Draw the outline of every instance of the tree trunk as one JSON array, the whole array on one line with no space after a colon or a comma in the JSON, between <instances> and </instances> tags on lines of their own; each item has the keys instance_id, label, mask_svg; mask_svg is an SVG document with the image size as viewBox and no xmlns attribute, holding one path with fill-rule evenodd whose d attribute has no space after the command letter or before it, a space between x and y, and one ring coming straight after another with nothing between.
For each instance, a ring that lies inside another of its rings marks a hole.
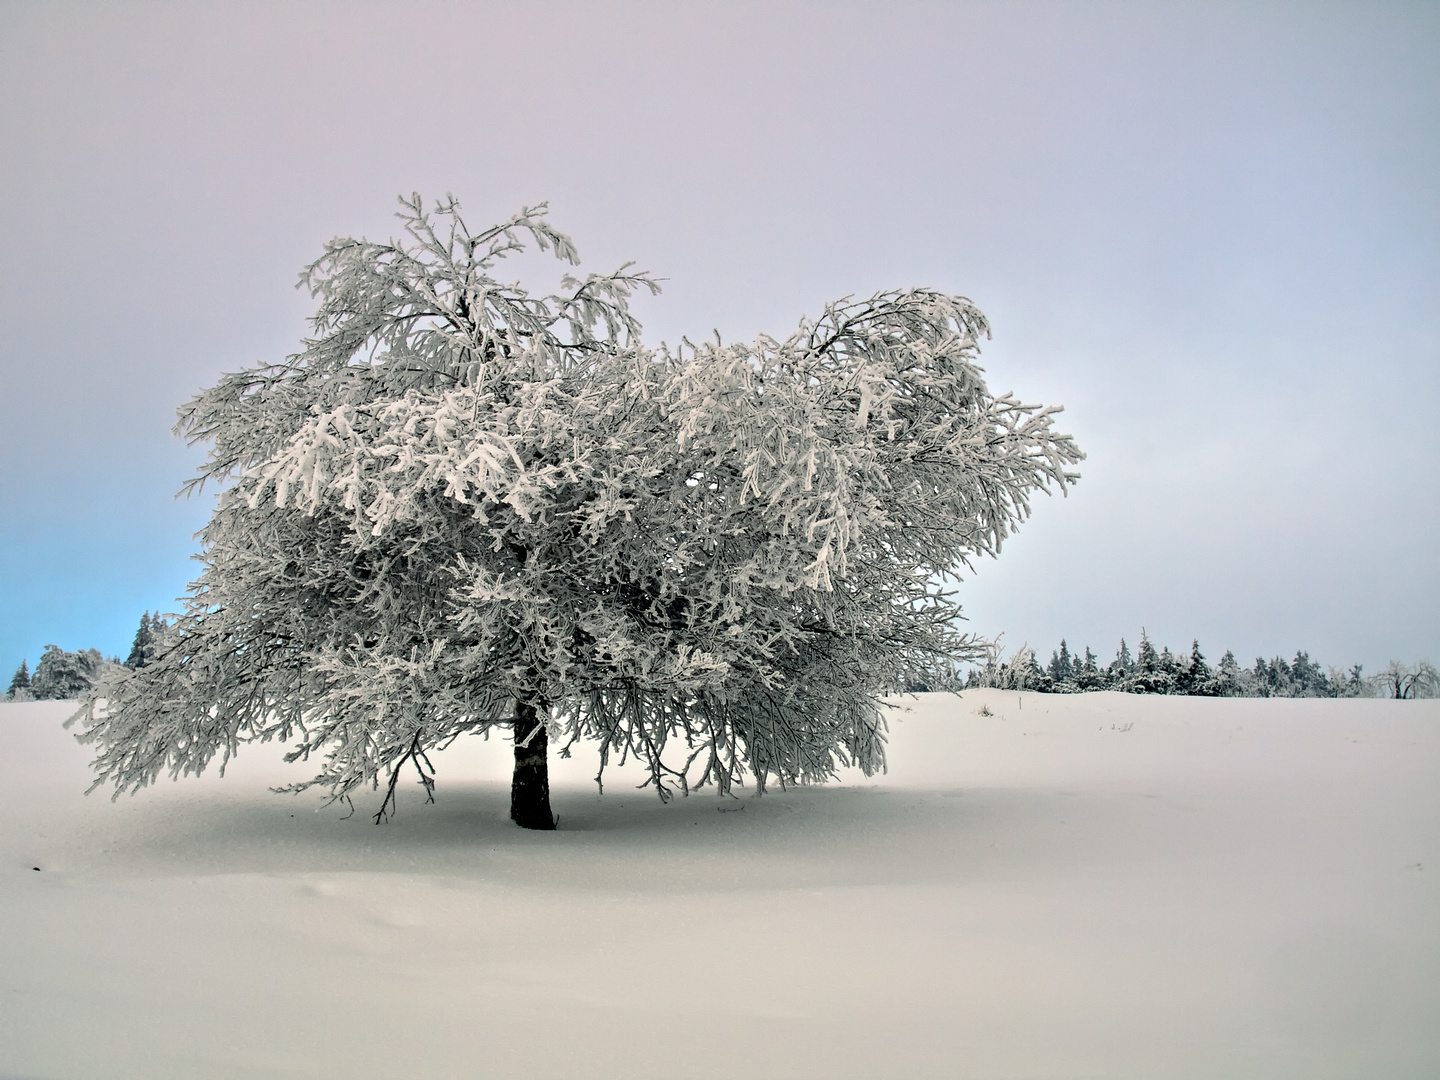
<instances>
[{"instance_id":1,"label":"tree trunk","mask_svg":"<svg viewBox=\"0 0 1440 1080\"><path fill-rule=\"evenodd\" d=\"M535 700L516 699L514 726L515 763L512 784L511 819L522 828L551 831L556 827L549 800L548 769L548 737L544 718Z\"/></svg>"}]
</instances>

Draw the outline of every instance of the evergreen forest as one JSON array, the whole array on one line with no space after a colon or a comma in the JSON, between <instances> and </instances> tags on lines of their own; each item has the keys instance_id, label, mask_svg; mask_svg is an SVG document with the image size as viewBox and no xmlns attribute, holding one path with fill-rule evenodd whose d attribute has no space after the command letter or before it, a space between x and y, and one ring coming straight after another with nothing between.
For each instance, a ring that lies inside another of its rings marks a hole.
<instances>
[{"instance_id":1,"label":"evergreen forest","mask_svg":"<svg viewBox=\"0 0 1440 1080\"><path fill-rule=\"evenodd\" d=\"M1257 657L1250 667L1242 667L1230 650L1212 667L1195 639L1187 655L1173 653L1168 646L1157 650L1143 628L1134 655L1123 637L1114 658L1103 665L1087 645L1081 653L1072 653L1065 638L1044 665L1033 649L1023 645L1006 661L997 653L982 667L972 667L963 679L939 680L932 687L925 678L915 679L906 689L966 689L988 687L1050 693L1074 693L1109 690L1128 693L1220 697L1336 698L1374 696L1397 698L1433 697L1440 693L1440 676L1427 660L1411 666L1392 660L1381 673L1367 677L1359 663L1346 668L1322 666L1301 649L1292 660Z\"/></svg>"}]
</instances>

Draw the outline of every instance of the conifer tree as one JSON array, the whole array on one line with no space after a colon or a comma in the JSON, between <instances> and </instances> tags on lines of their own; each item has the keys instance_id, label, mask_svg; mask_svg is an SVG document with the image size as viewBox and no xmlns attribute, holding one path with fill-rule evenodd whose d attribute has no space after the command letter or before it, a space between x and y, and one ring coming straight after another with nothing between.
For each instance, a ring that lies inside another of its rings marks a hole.
<instances>
[{"instance_id":1,"label":"conifer tree","mask_svg":"<svg viewBox=\"0 0 1440 1080\"><path fill-rule=\"evenodd\" d=\"M1335 695L1324 669L1318 664L1311 661L1307 652L1302 650L1297 652L1290 670L1294 696L1315 697L1330 697Z\"/></svg>"},{"instance_id":2,"label":"conifer tree","mask_svg":"<svg viewBox=\"0 0 1440 1080\"><path fill-rule=\"evenodd\" d=\"M1192 639L1192 649L1187 667L1180 683L1180 692L1185 694L1209 696L1214 694L1213 675L1198 645L1198 639Z\"/></svg>"},{"instance_id":3,"label":"conifer tree","mask_svg":"<svg viewBox=\"0 0 1440 1080\"><path fill-rule=\"evenodd\" d=\"M129 655L124 662L124 666L133 669L144 667L149 660L153 646L155 635L151 617L148 612L143 612ZM156 621L159 621L157 612Z\"/></svg>"},{"instance_id":4,"label":"conifer tree","mask_svg":"<svg viewBox=\"0 0 1440 1080\"><path fill-rule=\"evenodd\" d=\"M26 692L30 691L31 681L27 660L22 659L22 663L17 669L8 688L8 693L13 696L19 691Z\"/></svg>"},{"instance_id":5,"label":"conifer tree","mask_svg":"<svg viewBox=\"0 0 1440 1080\"><path fill-rule=\"evenodd\" d=\"M1159 656L1149 639L1146 630L1143 628L1136 656L1136 664L1140 672L1147 675L1153 674L1159 669Z\"/></svg>"},{"instance_id":6,"label":"conifer tree","mask_svg":"<svg viewBox=\"0 0 1440 1080\"><path fill-rule=\"evenodd\" d=\"M1271 696L1271 689L1268 669L1263 657L1257 656L1253 668L1250 672L1250 681L1252 685L1254 696L1265 697Z\"/></svg>"},{"instance_id":7,"label":"conifer tree","mask_svg":"<svg viewBox=\"0 0 1440 1080\"><path fill-rule=\"evenodd\" d=\"M1271 696L1293 696L1293 688L1290 668L1284 659L1278 656L1271 659L1267 666L1267 682L1271 692Z\"/></svg>"},{"instance_id":8,"label":"conifer tree","mask_svg":"<svg viewBox=\"0 0 1440 1080\"><path fill-rule=\"evenodd\" d=\"M976 361L989 324L968 299L919 288L836 302L782 340L646 348L627 299L656 282L630 270L563 281L561 294L541 296L495 278L498 262L529 244L575 263L575 246L534 207L495 227L471 233L452 198L428 213L416 195L400 211L406 236L387 243L337 238L301 276L320 304L301 352L283 361L229 375L181 409L179 431L212 449L192 488L220 484L218 507L202 534L204 570L177 622L163 628L144 667L116 668L82 715L99 779L123 791L202 769L246 741L278 739L321 768L312 781L342 798L362 786L386 787L385 815L403 765L412 764L430 790L429 751L464 735L508 727L515 744L511 815L523 827L550 828L547 743L595 739L602 753L638 757L662 798L696 784L823 780L848 763L869 772L883 766L883 694L917 674L981 654L983 647L957 630L958 608L943 584L978 556L992 554L1029 512L1032 492L1070 485L1079 450L1053 427L1054 411L989 392Z\"/></svg>"},{"instance_id":9,"label":"conifer tree","mask_svg":"<svg viewBox=\"0 0 1440 1080\"><path fill-rule=\"evenodd\" d=\"M1075 674L1073 663L1066 640L1062 638L1059 650L1053 653L1049 668L1049 673L1052 679L1057 685L1072 682Z\"/></svg>"},{"instance_id":10,"label":"conifer tree","mask_svg":"<svg viewBox=\"0 0 1440 1080\"><path fill-rule=\"evenodd\" d=\"M1029 654L1028 670L1025 676L1024 688L1031 689L1041 692L1051 692L1055 687L1055 683L1040 664L1038 658L1032 650Z\"/></svg>"},{"instance_id":11,"label":"conifer tree","mask_svg":"<svg viewBox=\"0 0 1440 1080\"><path fill-rule=\"evenodd\" d=\"M1125 639L1122 637L1115 660L1111 664L1109 669L1111 678L1112 688L1119 690L1125 689L1133 670L1134 664Z\"/></svg>"},{"instance_id":12,"label":"conifer tree","mask_svg":"<svg viewBox=\"0 0 1440 1080\"><path fill-rule=\"evenodd\" d=\"M1149 640L1146 630L1142 627L1142 632L1137 648L1134 661L1127 676L1124 687L1127 692L1136 693L1156 693L1156 675L1159 659L1158 654Z\"/></svg>"},{"instance_id":13,"label":"conifer tree","mask_svg":"<svg viewBox=\"0 0 1440 1080\"><path fill-rule=\"evenodd\" d=\"M100 677L104 663L102 655L95 649L67 652L52 644L46 647L31 679L30 688L35 698L41 700L79 699L85 697Z\"/></svg>"},{"instance_id":14,"label":"conifer tree","mask_svg":"<svg viewBox=\"0 0 1440 1080\"><path fill-rule=\"evenodd\" d=\"M1233 651L1227 649L1215 673L1216 685L1216 694L1220 696L1239 696L1243 694L1244 690L1243 682L1245 674L1238 664Z\"/></svg>"}]
</instances>

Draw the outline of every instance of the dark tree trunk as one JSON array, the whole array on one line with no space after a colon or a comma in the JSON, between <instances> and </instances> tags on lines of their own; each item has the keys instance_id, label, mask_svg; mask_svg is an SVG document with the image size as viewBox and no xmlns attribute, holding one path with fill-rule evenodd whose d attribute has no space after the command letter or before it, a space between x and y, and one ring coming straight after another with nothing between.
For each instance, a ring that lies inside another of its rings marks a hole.
<instances>
[{"instance_id":1,"label":"dark tree trunk","mask_svg":"<svg viewBox=\"0 0 1440 1080\"><path fill-rule=\"evenodd\" d=\"M522 828L551 831L556 827L549 800L548 769L548 737L544 719L536 701L516 699L514 726L515 762L512 784L511 819Z\"/></svg>"}]
</instances>

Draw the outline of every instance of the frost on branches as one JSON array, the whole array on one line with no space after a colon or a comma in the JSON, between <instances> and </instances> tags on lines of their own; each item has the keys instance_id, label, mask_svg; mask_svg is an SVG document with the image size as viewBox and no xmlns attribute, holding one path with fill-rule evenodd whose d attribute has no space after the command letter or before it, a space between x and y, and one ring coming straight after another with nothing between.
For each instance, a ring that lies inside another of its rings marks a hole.
<instances>
[{"instance_id":1,"label":"frost on branches","mask_svg":"<svg viewBox=\"0 0 1440 1080\"><path fill-rule=\"evenodd\" d=\"M218 508L202 534L204 571L146 667L113 670L80 712L99 778L121 792L227 761L242 741L282 739L292 759L318 763L313 781L342 798L365 784L386 791L377 819L393 808L394 783L408 761L432 787L428 752L463 735L512 728L517 752L511 816L525 827L553 828L545 769L548 742L599 741L602 760L639 759L662 798L711 782L723 793L749 773L757 786L824 780L845 764L873 772L884 765L883 696L911 675L979 654L942 582L1000 543L1027 514L1032 491L1074 483L1078 447L1051 427L1056 411L989 393L976 362L986 320L968 300L918 288L834 303L783 340L646 348L626 302L637 287L659 291L650 276L629 271L562 281L563 295L537 296L493 276L500 260L530 244L575 264L574 244L547 223L543 204L479 234L468 231L452 198L426 213L418 196L403 203L401 241L334 240L300 278L320 303L303 350L281 362L226 376L181 409L177 431L212 448L189 490L219 484Z\"/></svg>"}]
</instances>

